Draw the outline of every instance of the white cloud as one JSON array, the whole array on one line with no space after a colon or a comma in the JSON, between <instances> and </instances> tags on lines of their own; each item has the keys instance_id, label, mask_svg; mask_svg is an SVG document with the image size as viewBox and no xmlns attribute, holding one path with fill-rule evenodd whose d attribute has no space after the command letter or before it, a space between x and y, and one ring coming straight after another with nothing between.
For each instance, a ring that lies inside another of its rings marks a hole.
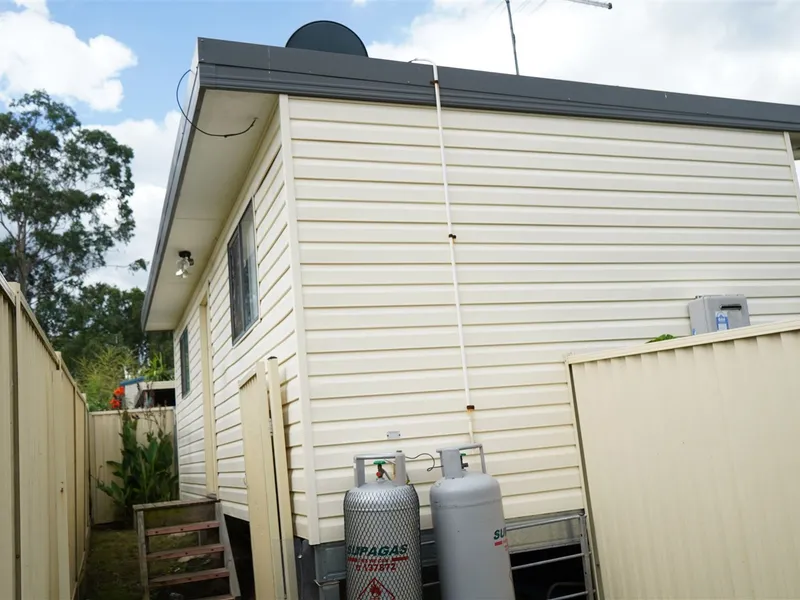
<instances>
[{"instance_id":1,"label":"white cloud","mask_svg":"<svg viewBox=\"0 0 800 600\"><path fill-rule=\"evenodd\" d=\"M800 103L800 80L797 76L797 66L800 62L800 38L791 26L800 22L800 3L792 0L774 0L770 3L741 1L616 0L612 11L560 0L512 0L520 69L524 75L790 103ZM428 11L415 19L400 42L370 44L369 56L405 60L420 56L431 59L442 65L513 73L514 67L504 0L435 0Z\"/></svg>"},{"instance_id":2,"label":"white cloud","mask_svg":"<svg viewBox=\"0 0 800 600\"><path fill-rule=\"evenodd\" d=\"M153 120L126 120L117 125L98 127L111 133L120 142L132 147L135 153L132 168L136 189L130 201L136 223L134 238L128 245L119 247L108 254L106 262L110 265L127 265L141 257L149 262L152 258L156 240L176 136L181 116L177 111L172 111L160 123ZM147 283L147 273L141 272L131 275L125 268L107 267L92 272L86 280L90 283L102 281L127 288L132 286L145 287Z\"/></svg>"},{"instance_id":3,"label":"white cloud","mask_svg":"<svg viewBox=\"0 0 800 600\"><path fill-rule=\"evenodd\" d=\"M117 110L123 98L123 88L119 77L122 71L136 65L137 60L132 50L120 42L106 35L98 35L86 41L79 39L73 28L51 21L45 0L14 0L23 10L0 12L0 99L7 99L38 89L46 89L50 94L72 101L84 102L94 110L103 111Z\"/></svg>"},{"instance_id":4,"label":"white cloud","mask_svg":"<svg viewBox=\"0 0 800 600\"><path fill-rule=\"evenodd\" d=\"M17 6L36 12L45 16L49 16L49 11L47 7L46 0L14 0L14 2Z\"/></svg>"}]
</instances>

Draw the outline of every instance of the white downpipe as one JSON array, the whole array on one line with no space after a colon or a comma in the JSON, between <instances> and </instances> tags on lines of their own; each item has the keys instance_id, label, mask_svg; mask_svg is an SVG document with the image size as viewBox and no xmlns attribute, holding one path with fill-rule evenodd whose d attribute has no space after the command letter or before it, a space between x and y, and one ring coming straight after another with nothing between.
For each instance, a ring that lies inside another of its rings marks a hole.
<instances>
[{"instance_id":1,"label":"white downpipe","mask_svg":"<svg viewBox=\"0 0 800 600\"><path fill-rule=\"evenodd\" d=\"M471 390L469 384L463 326L455 251L456 236L453 231L445 150L438 68L434 62L428 59L416 58L409 62L426 63L433 67L433 82L435 94L436 109L445 204L452 276L454 291L454 296L457 318L457 327L461 360L463 381L468 419L469 437L470 443L474 443L473 411L474 407L471 400Z\"/></svg>"}]
</instances>

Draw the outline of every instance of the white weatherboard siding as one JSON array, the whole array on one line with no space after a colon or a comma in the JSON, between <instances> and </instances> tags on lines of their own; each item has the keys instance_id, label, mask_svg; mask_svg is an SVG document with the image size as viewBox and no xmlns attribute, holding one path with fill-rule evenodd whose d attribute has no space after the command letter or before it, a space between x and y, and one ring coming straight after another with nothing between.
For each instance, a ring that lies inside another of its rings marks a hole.
<instances>
[{"instance_id":1,"label":"white weatherboard siding","mask_svg":"<svg viewBox=\"0 0 800 600\"><path fill-rule=\"evenodd\" d=\"M184 321L182 327L174 333L175 374L176 382L176 402L175 413L177 422L180 490L181 499L191 499L206 496L206 488L203 407L203 375L201 365L201 354L199 308L195 307ZM188 329L190 391L184 396L180 385L181 373L180 338L184 329Z\"/></svg>"},{"instance_id":2,"label":"white weatherboard siding","mask_svg":"<svg viewBox=\"0 0 800 600\"><path fill-rule=\"evenodd\" d=\"M507 518L577 509L583 506L573 423L563 359L566 353L638 343L662 334L690 334L686 302L698 294L737 293L748 295L753 323L800 317L800 220L793 166L783 134L583 119L446 110L443 116L470 383L473 390L475 438L486 447L488 468L502 483ZM342 495L352 483L352 454L398 447L412 455L468 440L434 108L291 99L289 105L308 374L312 448L322 542L343 538ZM431 482L438 476L421 461L410 472L414 482ZM400 430L403 439L386 442L388 430ZM428 505L427 485L421 485L421 500ZM304 482L296 472L294 490ZM293 462L302 454L295 446Z\"/></svg>"},{"instance_id":3,"label":"white weatherboard siding","mask_svg":"<svg viewBox=\"0 0 800 600\"><path fill-rule=\"evenodd\" d=\"M300 447L302 440L299 404L298 366L288 245L286 199L278 113L272 115L270 124L238 199L222 232L206 273L201 283L208 285L211 364L215 413L218 484L218 494L226 514L247 520L248 515L238 381L258 361L276 355L280 360L287 443L290 448ZM251 199L254 205L258 268L259 318L236 344L232 344L227 249L227 244L247 204ZM297 502L295 519L298 535L308 535L302 502ZM290 459L290 471L294 480L302 480L302 462ZM202 402L197 411L197 436L202 440ZM198 287L190 314L195 314L202 295ZM197 449L199 460L203 460L201 443ZM201 394L202 387L193 381L193 386ZM199 354L196 362L200 370Z\"/></svg>"}]
</instances>

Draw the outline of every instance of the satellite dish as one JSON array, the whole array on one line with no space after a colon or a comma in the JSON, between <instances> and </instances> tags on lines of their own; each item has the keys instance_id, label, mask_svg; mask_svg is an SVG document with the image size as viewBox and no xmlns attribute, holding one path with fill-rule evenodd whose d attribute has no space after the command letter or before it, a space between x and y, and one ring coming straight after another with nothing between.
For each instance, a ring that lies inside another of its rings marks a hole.
<instances>
[{"instance_id":1,"label":"satellite dish","mask_svg":"<svg viewBox=\"0 0 800 600\"><path fill-rule=\"evenodd\" d=\"M331 21L321 20L306 24L295 31L286 43L286 47L368 57L366 47L357 34L347 27L341 24Z\"/></svg>"}]
</instances>

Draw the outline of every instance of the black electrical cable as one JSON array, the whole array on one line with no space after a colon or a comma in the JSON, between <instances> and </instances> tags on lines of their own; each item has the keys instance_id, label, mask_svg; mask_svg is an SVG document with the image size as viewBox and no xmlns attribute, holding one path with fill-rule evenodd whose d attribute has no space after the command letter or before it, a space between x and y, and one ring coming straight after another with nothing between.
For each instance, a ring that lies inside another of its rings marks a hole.
<instances>
[{"instance_id":1,"label":"black electrical cable","mask_svg":"<svg viewBox=\"0 0 800 600\"><path fill-rule=\"evenodd\" d=\"M180 88L182 83L185 78L191 71L189 68L181 77L178 82L175 93L176 102L180 111L184 118L191 127L197 131L209 137L228 138L243 135L249 132L254 126L258 118L254 118L250 125L245 129L236 133L224 134L220 134L210 133L205 131L193 123L182 107L180 100Z\"/></svg>"},{"instance_id":2,"label":"black electrical cable","mask_svg":"<svg viewBox=\"0 0 800 600\"><path fill-rule=\"evenodd\" d=\"M423 456L429 457L432 461L432 466L427 468L425 471L430 472L436 468L436 459L432 454L428 453L422 453L412 457L408 457L408 460L411 461L418 459Z\"/></svg>"}]
</instances>

